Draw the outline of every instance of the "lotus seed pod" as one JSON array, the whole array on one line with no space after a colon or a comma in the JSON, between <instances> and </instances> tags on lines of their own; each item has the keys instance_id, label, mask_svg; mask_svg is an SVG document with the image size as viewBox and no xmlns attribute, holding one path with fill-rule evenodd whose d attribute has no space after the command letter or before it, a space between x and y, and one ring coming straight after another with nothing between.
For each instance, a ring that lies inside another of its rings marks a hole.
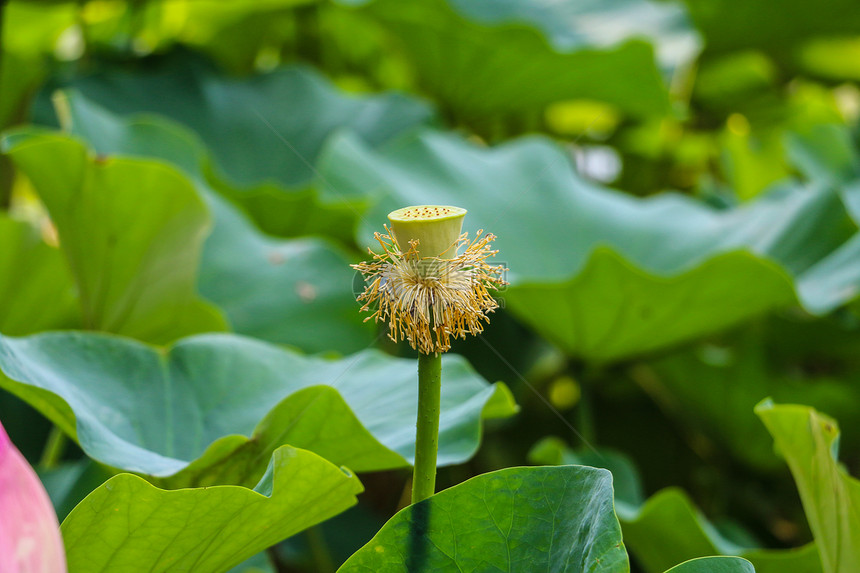
<instances>
[{"instance_id":1,"label":"lotus seed pod","mask_svg":"<svg viewBox=\"0 0 860 573\"><path fill-rule=\"evenodd\" d=\"M395 342L406 339L413 348L426 355L448 351L453 339L479 334L489 319L487 315L499 306L491 293L507 283L502 277L504 266L491 266L487 260L498 252L491 247L495 236L479 230L471 243L466 233L460 233L466 209L447 206L413 206L391 212L388 217L392 224L385 235L378 232L373 235L382 249L381 254L368 249L374 260L351 265L365 277L365 290L356 299L364 304L360 310L373 312L366 320L388 322L390 338Z\"/></svg>"},{"instance_id":2,"label":"lotus seed pod","mask_svg":"<svg viewBox=\"0 0 860 573\"><path fill-rule=\"evenodd\" d=\"M391 212L388 216L395 238L402 249L409 249L410 241L417 240L419 257L423 258L436 257L446 259L453 259L456 255L457 245L461 232L464 218L467 210L462 208L449 206L423 205L402 208Z\"/></svg>"}]
</instances>

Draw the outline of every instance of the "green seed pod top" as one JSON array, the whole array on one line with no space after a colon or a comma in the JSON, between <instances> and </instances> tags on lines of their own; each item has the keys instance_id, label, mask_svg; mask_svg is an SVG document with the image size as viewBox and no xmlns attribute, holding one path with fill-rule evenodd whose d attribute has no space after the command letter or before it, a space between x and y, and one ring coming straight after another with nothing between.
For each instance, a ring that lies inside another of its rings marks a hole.
<instances>
[{"instance_id":1,"label":"green seed pod top","mask_svg":"<svg viewBox=\"0 0 860 573\"><path fill-rule=\"evenodd\" d=\"M408 249L410 241L418 239L418 248L419 256L423 258L432 257L451 259L456 256L457 241L460 235L464 218L467 211L459 207L428 205L404 207L388 214L391 224L391 228L401 249Z\"/></svg>"}]
</instances>

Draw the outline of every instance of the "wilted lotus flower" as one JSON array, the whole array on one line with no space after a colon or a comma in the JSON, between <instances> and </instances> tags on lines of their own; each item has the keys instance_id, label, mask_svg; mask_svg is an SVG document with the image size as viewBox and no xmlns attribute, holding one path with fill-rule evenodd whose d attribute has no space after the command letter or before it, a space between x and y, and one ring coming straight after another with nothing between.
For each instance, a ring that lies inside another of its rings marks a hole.
<instances>
[{"instance_id":1,"label":"wilted lotus flower","mask_svg":"<svg viewBox=\"0 0 860 573\"><path fill-rule=\"evenodd\" d=\"M66 571L65 553L56 515L49 498L38 477L22 455L11 442L1 423L0 426L0 573L60 573Z\"/></svg>"},{"instance_id":2,"label":"wilted lotus flower","mask_svg":"<svg viewBox=\"0 0 860 573\"><path fill-rule=\"evenodd\" d=\"M375 260L352 266L363 274L367 285L358 300L365 303L361 310L366 311L375 303L379 307L367 318L387 322L392 341L405 340L418 352L418 408L412 490L412 502L417 503L434 495L441 394L441 353L450 349L451 339L482 332L488 314L499 306L489 292L505 284L502 278L503 267L489 265L486 260L497 253L490 245L495 236L478 231L472 243L461 229L466 210L459 207L425 205L402 208L389 213L390 229L386 227L387 234L374 233L383 253L370 252Z\"/></svg>"},{"instance_id":3,"label":"wilted lotus flower","mask_svg":"<svg viewBox=\"0 0 860 573\"><path fill-rule=\"evenodd\" d=\"M374 233L382 248L382 253L371 252L375 261L352 265L363 274L368 284L358 300L365 303L361 310L369 310L375 303L378 307L368 319L388 322L390 336L394 342L404 339L423 354L445 352L450 348L451 338L465 338L466 334L477 334L483 331L483 323L489 321L487 314L499 306L489 292L506 283L501 278L503 267L489 265L486 260L497 253L490 245L496 236L478 231L476 238L469 244L467 233L460 233L466 209L447 206L414 206L393 211L388 216L392 226L386 234Z\"/></svg>"}]
</instances>

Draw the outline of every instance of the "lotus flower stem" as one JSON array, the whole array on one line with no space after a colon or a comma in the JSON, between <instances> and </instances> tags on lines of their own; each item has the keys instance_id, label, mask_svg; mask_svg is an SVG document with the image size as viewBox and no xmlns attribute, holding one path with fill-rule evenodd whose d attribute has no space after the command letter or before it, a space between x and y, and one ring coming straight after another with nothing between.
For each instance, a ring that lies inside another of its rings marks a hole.
<instances>
[{"instance_id":1,"label":"lotus flower stem","mask_svg":"<svg viewBox=\"0 0 860 573\"><path fill-rule=\"evenodd\" d=\"M436 466L438 447L438 436L441 400L441 353L427 354L421 353L418 360L418 382L419 386L418 409L415 456L412 489L412 504L417 503L435 494Z\"/></svg>"},{"instance_id":2,"label":"lotus flower stem","mask_svg":"<svg viewBox=\"0 0 860 573\"><path fill-rule=\"evenodd\" d=\"M322 527L318 524L306 530L306 538L310 551L315 571L319 573L334 573L336 569L323 533Z\"/></svg>"},{"instance_id":3,"label":"lotus flower stem","mask_svg":"<svg viewBox=\"0 0 860 573\"><path fill-rule=\"evenodd\" d=\"M67 443L67 439L65 434L58 426L53 426L42 452L39 462L39 467L42 471L54 468L58 463L62 457Z\"/></svg>"},{"instance_id":4,"label":"lotus flower stem","mask_svg":"<svg viewBox=\"0 0 860 573\"><path fill-rule=\"evenodd\" d=\"M11 174L12 170L11 161L5 155L0 157L0 210L7 210L11 202L12 176ZM3 59L2 55L5 45L3 35L5 15L7 0L0 0L0 79L3 75ZM12 97L5 93L8 89L0 83L0 100L6 97ZM0 130L8 126L0 124Z\"/></svg>"},{"instance_id":5,"label":"lotus flower stem","mask_svg":"<svg viewBox=\"0 0 860 573\"><path fill-rule=\"evenodd\" d=\"M576 410L576 422L583 440L587 444L597 442L597 432L594 414L594 397L596 384L603 375L603 369L599 366L591 364L587 364L577 369L573 374L575 379L579 380L580 392L580 398Z\"/></svg>"},{"instance_id":6,"label":"lotus flower stem","mask_svg":"<svg viewBox=\"0 0 860 573\"><path fill-rule=\"evenodd\" d=\"M461 229L466 210L453 206L424 205L401 208L387 215L391 224L387 234L376 233L375 237L382 249L381 253L370 252L374 260L352 266L364 275L367 288L357 299L365 304L361 310L373 312L366 320L387 322L391 340L405 340L419 352L418 371L418 407L415 457L412 490L412 504L435 494L436 468L441 397L441 353L450 349L452 339L479 334L489 319L487 315L499 306L490 292L507 283L502 279L503 266L490 266L487 259L497 254L490 245L495 236L478 231L472 243Z\"/></svg>"}]
</instances>

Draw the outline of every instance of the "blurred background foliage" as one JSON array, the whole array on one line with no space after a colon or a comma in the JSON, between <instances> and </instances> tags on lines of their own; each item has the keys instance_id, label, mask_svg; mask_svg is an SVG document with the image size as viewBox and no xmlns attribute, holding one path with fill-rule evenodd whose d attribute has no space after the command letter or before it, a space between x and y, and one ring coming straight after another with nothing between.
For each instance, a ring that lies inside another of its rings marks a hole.
<instances>
[{"instance_id":1,"label":"blurred background foliage","mask_svg":"<svg viewBox=\"0 0 860 573\"><path fill-rule=\"evenodd\" d=\"M311 353L348 354L375 344L392 354L408 354L363 322L353 298L358 284L347 264L361 259L389 209L412 203L456 204L469 209L467 228L493 231L511 282L485 335L454 346L487 380L505 380L522 409L516 417L489 422L480 452L468 462L441 470L443 488L488 470L531 463L585 463L614 470L618 511L635 568L659 572L683 559L717 553L747 555L763 571L820 571L813 547L792 555L793 570L765 551L801 547L812 538L794 485L754 407L764 398L813 406L842 422L841 461L856 475L860 469L860 154L860 8L851 0L674 1L344 0L77 0L1 2L0 126L4 131L0 171L0 333L17 336L71 327L117 333L160 345L190 333L230 330ZM360 506L277 548L284 570L304 570L325 543L339 563L373 535L398 506L407 473L396 470L361 475L366 491ZM101 470L70 446L66 465L45 474L61 514L100 480ZM0 395L0 414L14 441L37 463L51 426L26 405L6 393ZM124 206L69 202L76 184L95 196L121 194ZM148 217L151 237L123 232Z\"/></svg>"}]
</instances>

